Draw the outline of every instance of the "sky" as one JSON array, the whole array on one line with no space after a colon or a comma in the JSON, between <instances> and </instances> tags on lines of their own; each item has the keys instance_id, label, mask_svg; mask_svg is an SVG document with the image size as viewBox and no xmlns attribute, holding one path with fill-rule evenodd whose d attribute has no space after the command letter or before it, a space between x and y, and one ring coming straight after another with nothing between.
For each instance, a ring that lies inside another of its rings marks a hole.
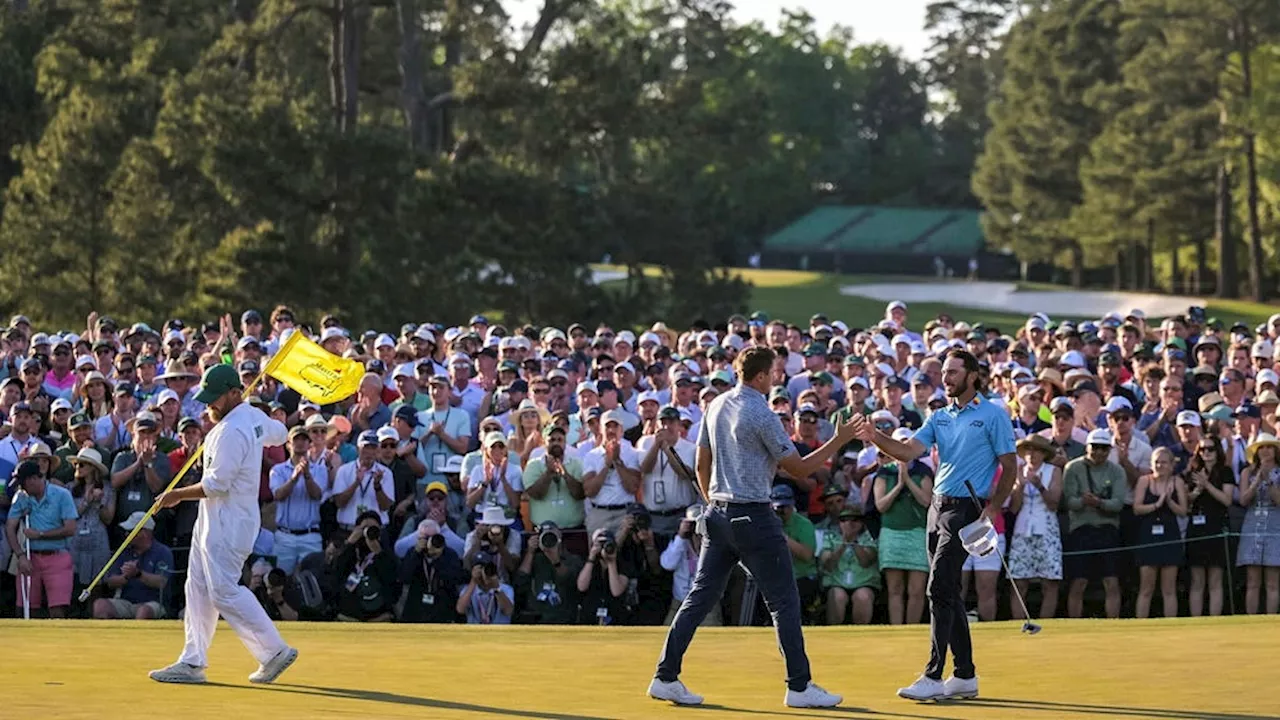
<instances>
[{"instance_id":1,"label":"sky","mask_svg":"<svg viewBox=\"0 0 1280 720\"><path fill-rule=\"evenodd\" d=\"M853 28L855 40L862 42L880 41L903 50L907 57L917 60L921 58L927 45L927 36L923 29L925 7L929 0L729 0L735 7L734 16L742 23L760 19L767 27L775 27L783 9L804 9L815 18L820 32L824 32L837 23ZM513 15L516 26L533 23L542 4L542 0L509 0L504 4Z\"/></svg>"}]
</instances>

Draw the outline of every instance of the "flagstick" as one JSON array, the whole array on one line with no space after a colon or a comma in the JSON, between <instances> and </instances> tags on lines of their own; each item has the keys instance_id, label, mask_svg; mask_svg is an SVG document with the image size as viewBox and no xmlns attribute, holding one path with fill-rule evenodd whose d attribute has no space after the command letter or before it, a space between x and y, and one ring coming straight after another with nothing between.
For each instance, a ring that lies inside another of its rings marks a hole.
<instances>
[{"instance_id":1,"label":"flagstick","mask_svg":"<svg viewBox=\"0 0 1280 720\"><path fill-rule=\"evenodd\" d=\"M86 602L92 591L139 532L159 508L156 503L151 508L147 510L142 520L133 528L90 584L86 588L79 597L79 602ZM203 454L204 445L203 440L162 493L161 495L174 489L188 471ZM276 364L276 359L283 356L284 352L278 352L259 373L249 385L243 389L243 395L247 396L251 392Z\"/></svg>"}]
</instances>

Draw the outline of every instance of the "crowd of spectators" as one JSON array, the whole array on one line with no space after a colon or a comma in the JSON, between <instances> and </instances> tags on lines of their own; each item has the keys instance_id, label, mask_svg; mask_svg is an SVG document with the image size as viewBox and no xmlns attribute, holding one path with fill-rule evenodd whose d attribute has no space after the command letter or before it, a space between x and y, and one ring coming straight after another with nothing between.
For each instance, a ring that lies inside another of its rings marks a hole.
<instances>
[{"instance_id":1,"label":"crowd of spectators","mask_svg":"<svg viewBox=\"0 0 1280 720\"><path fill-rule=\"evenodd\" d=\"M757 313L676 332L659 322L648 329L503 327L478 316L462 327L407 323L395 333L351 333L332 315L306 326L286 306L194 326L172 319L159 331L91 315L83 334L35 332L26 316L12 317L0 353L0 517L8 517L0 544L0 592L7 614L25 601L36 615L136 619L174 617L183 609L182 582L198 504L189 502L144 518L155 498L195 454L212 422L194 395L203 368L230 361L254 388L248 401L290 426L287 445L264 450L261 488L262 530L243 577L275 620L656 625L670 621L696 573L700 544L696 521L700 508L693 470L704 409L736 381L732 361L746 347L765 344L778 351L769 403L802 455L829 439L839 421L857 413L901 439L950 400L940 386L941 359L952 348L965 348L981 360L984 394L1007 409L1019 441L1016 487L997 528L1012 582L1033 596L1039 617L1096 615L1219 614L1232 609L1239 585L1242 612L1276 612L1280 597L1280 441L1276 440L1280 314L1261 327L1225 326L1198 309L1151 324L1140 310L1075 324L1036 314L1008 333L939 316L912 329L905 303L893 302L880 323L859 329L817 313L804 328ZM784 524L808 623L922 622L927 568L925 533L936 459L900 463L854 441L812 477L777 476L771 499ZM359 360L367 371L354 397L321 408L261 371L292 332L304 332L334 354ZM966 592L979 619L1021 615L1017 604L1002 602L1000 556L993 554L966 565ZM769 620L751 577L738 570L710 624L765 624ZM72 601L137 525L143 525L87 603ZM200 480L198 459L180 483Z\"/></svg>"}]
</instances>

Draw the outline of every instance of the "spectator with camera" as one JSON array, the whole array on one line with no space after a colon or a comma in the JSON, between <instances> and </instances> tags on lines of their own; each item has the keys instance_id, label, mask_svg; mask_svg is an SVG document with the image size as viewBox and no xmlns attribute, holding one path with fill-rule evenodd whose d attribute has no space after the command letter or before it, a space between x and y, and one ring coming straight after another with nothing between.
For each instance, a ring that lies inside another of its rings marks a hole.
<instances>
[{"instance_id":1,"label":"spectator with camera","mask_svg":"<svg viewBox=\"0 0 1280 720\"><path fill-rule=\"evenodd\" d=\"M521 546L521 537L501 507L489 506L482 514L473 531L468 534L465 540L464 566L469 568L476 563L478 555L485 554L493 557L501 577L505 579L516 567L519 561Z\"/></svg>"},{"instance_id":2,"label":"spectator with camera","mask_svg":"<svg viewBox=\"0 0 1280 720\"><path fill-rule=\"evenodd\" d=\"M307 555L322 550L320 527L320 506L323 499L323 490L328 484L328 467L322 462L313 462L310 457L311 439L304 427L296 426L289 431L289 460L271 468L269 482L275 505L276 524L274 546L278 568L287 574L292 573L298 561Z\"/></svg>"},{"instance_id":3,"label":"spectator with camera","mask_svg":"<svg viewBox=\"0 0 1280 720\"><path fill-rule=\"evenodd\" d=\"M669 603L671 576L662 566L656 537L652 529L652 519L647 509L638 502L628 508L626 515L620 524L616 540L619 547L618 554L623 565L632 568L626 601L627 611L626 624L643 625L659 625L664 621Z\"/></svg>"},{"instance_id":4,"label":"spectator with camera","mask_svg":"<svg viewBox=\"0 0 1280 720\"><path fill-rule=\"evenodd\" d=\"M510 624L514 613L514 589L500 579L496 556L483 552L478 554L472 567L470 581L461 592L455 607L458 613L465 615L468 624Z\"/></svg>"},{"instance_id":5,"label":"spectator with camera","mask_svg":"<svg viewBox=\"0 0 1280 720\"><path fill-rule=\"evenodd\" d=\"M447 509L448 503L448 490L444 482L434 481L425 487L423 502L419 504L417 511L406 524L401 537L395 544L396 556L403 558L415 544L418 528L423 520L431 520L435 522L447 545L461 558L465 552L465 541L453 529Z\"/></svg>"},{"instance_id":6,"label":"spectator with camera","mask_svg":"<svg viewBox=\"0 0 1280 720\"><path fill-rule=\"evenodd\" d=\"M359 518L369 512L378 514L380 528L388 521L394 498L394 483L390 469L377 461L378 441L376 431L367 430L361 433L357 439L358 455L355 461L346 463L339 468L333 483L333 497L337 510L337 523L344 530L353 529Z\"/></svg>"},{"instance_id":7,"label":"spectator with camera","mask_svg":"<svg viewBox=\"0 0 1280 720\"><path fill-rule=\"evenodd\" d=\"M163 594L173 567L173 556L170 549L153 538L155 522L141 510L129 516L120 527L128 533L141 523L142 527L108 572L105 581L107 589L113 592L113 597L96 599L93 606L94 619L161 619L165 617Z\"/></svg>"},{"instance_id":8,"label":"spectator with camera","mask_svg":"<svg viewBox=\"0 0 1280 720\"><path fill-rule=\"evenodd\" d=\"M447 542L440 525L433 519L423 519L411 537L413 544L400 562L399 578L403 590L397 618L402 622L417 623L452 623L458 620L457 604L460 588L467 579L459 555Z\"/></svg>"},{"instance_id":9,"label":"spectator with camera","mask_svg":"<svg viewBox=\"0 0 1280 720\"><path fill-rule=\"evenodd\" d=\"M697 531L698 521L705 508L703 504L693 504L688 507L677 529L676 535L662 552L660 559L663 569L672 573L671 603L662 625L669 626L691 588L697 569L702 547L702 535ZM700 626L719 626L723 624L721 604L716 604Z\"/></svg>"},{"instance_id":10,"label":"spectator with camera","mask_svg":"<svg viewBox=\"0 0 1280 720\"><path fill-rule=\"evenodd\" d=\"M383 527L380 514L375 510L365 510L357 517L340 553L333 562L333 576L340 585L337 591L338 620L352 622L387 622L391 620L397 579L397 568L395 560L382 546Z\"/></svg>"},{"instance_id":11,"label":"spectator with camera","mask_svg":"<svg viewBox=\"0 0 1280 720\"><path fill-rule=\"evenodd\" d=\"M584 526L585 516L584 503L585 493L582 482L584 473L582 460L567 454L566 431L561 425L550 424L543 431L546 452L530 461L523 471L522 480L529 505L530 523L539 527L548 522L576 537L576 542L570 540L570 546L582 551L586 548Z\"/></svg>"},{"instance_id":12,"label":"spectator with camera","mask_svg":"<svg viewBox=\"0 0 1280 720\"><path fill-rule=\"evenodd\" d=\"M625 596L629 588L631 575L634 571L619 558L617 541L613 532L606 528L599 528L592 535L592 541L588 557L577 577L577 589L582 597L579 616L580 624L616 625L627 616Z\"/></svg>"},{"instance_id":13,"label":"spectator with camera","mask_svg":"<svg viewBox=\"0 0 1280 720\"><path fill-rule=\"evenodd\" d=\"M874 607L875 595L882 585L878 563L877 542L867 529L863 519L864 512L861 506L854 505L841 509L838 518L838 528L825 530L819 560L822 571L822 583L826 593L826 621L828 625L844 625L846 616L851 615L852 623L859 625L870 623Z\"/></svg>"},{"instance_id":14,"label":"spectator with camera","mask_svg":"<svg viewBox=\"0 0 1280 720\"><path fill-rule=\"evenodd\" d=\"M676 533L682 523L687 508L696 502L698 498L693 471L695 460L695 445L686 438L677 408L666 406L657 412L658 429L652 434L641 437L636 445L637 454L641 457L639 469L642 476L643 501L652 519L653 532L668 539Z\"/></svg>"},{"instance_id":15,"label":"spectator with camera","mask_svg":"<svg viewBox=\"0 0 1280 720\"><path fill-rule=\"evenodd\" d=\"M561 529L554 521L546 520L538 526L537 534L530 539L515 579L515 587L523 599L523 609L532 623L565 625L576 623L578 614L578 593L576 580L584 563L582 558L565 547Z\"/></svg>"},{"instance_id":16,"label":"spectator with camera","mask_svg":"<svg viewBox=\"0 0 1280 720\"><path fill-rule=\"evenodd\" d=\"M300 619L300 608L304 607L302 593L297 585L284 570L278 567L272 567L263 574L262 582L252 589L254 594L272 621L295 621Z\"/></svg>"}]
</instances>

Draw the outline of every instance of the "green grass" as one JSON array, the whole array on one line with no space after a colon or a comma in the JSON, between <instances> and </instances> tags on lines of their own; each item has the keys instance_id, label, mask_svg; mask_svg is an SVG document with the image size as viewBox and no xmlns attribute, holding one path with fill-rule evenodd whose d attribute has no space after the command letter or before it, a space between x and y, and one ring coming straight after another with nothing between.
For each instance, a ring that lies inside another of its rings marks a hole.
<instances>
[{"instance_id":1,"label":"green grass","mask_svg":"<svg viewBox=\"0 0 1280 720\"><path fill-rule=\"evenodd\" d=\"M840 295L840 287L858 284L936 282L932 277L844 275L788 270L733 269L732 272L750 281L754 287L748 309L765 311L773 318L806 326L811 314L822 312L856 327L865 327L882 319L886 303L876 300ZM1028 308L1025 313L1008 313L941 303L918 303L910 303L911 324L918 325L941 313L947 313L957 320L994 326L1010 333L1025 321L1027 314L1039 310L1047 311L1056 319L1087 319L1072 315L1069 308ZM1277 308L1264 304L1235 300L1211 300L1206 307L1208 315L1219 318L1228 325L1239 319L1253 325L1264 322ZM1030 290L1067 290L1071 288L1040 283L1020 283L1018 287ZM643 269L647 277L661 276L660 268L650 266ZM592 266L599 270L622 270L621 266ZM608 281L603 287L620 286L623 281Z\"/></svg>"}]
</instances>

